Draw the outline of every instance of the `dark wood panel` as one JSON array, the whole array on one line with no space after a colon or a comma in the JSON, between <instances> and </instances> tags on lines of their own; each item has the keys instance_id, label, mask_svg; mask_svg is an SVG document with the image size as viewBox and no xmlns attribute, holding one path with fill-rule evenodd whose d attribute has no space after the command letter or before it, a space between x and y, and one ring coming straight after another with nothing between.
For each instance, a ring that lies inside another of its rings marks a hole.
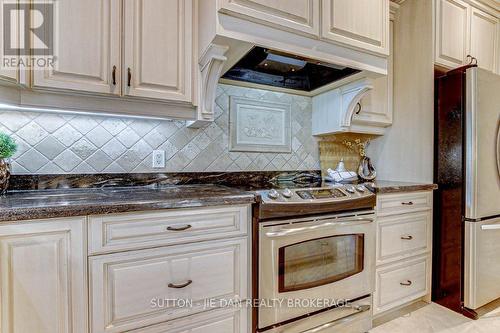
<instances>
[{"instance_id":1,"label":"dark wood panel","mask_svg":"<svg viewBox=\"0 0 500 333\"><path fill-rule=\"evenodd\" d=\"M462 312L463 268L463 239L464 231L463 222L464 160L464 121L465 99L464 95L465 87L465 67L451 71L445 74L436 71L435 94L435 153L434 182L438 184L439 188L434 194L433 267L432 300L437 303L457 312Z\"/></svg>"}]
</instances>

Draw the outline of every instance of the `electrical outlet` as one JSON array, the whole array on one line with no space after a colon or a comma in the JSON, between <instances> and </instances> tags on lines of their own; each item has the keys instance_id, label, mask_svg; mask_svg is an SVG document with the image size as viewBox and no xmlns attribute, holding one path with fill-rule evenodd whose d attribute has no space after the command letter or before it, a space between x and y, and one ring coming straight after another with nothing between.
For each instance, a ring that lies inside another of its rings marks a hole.
<instances>
[{"instance_id":1,"label":"electrical outlet","mask_svg":"<svg viewBox=\"0 0 500 333\"><path fill-rule=\"evenodd\" d=\"M153 168L165 168L165 151L163 150L157 150L153 151Z\"/></svg>"}]
</instances>

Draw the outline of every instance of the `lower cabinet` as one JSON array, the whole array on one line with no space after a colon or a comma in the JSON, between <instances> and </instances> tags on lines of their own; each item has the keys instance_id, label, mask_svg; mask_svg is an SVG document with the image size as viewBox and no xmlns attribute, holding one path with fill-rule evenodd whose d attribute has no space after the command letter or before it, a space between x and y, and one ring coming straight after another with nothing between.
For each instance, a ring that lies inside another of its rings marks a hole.
<instances>
[{"instance_id":1,"label":"lower cabinet","mask_svg":"<svg viewBox=\"0 0 500 333\"><path fill-rule=\"evenodd\" d=\"M85 234L86 226L85 217L78 218L56 219L12 223L0 225L0 280L1 332L32 333L88 333L87 322L86 239Z\"/></svg>"},{"instance_id":2,"label":"lower cabinet","mask_svg":"<svg viewBox=\"0 0 500 333\"><path fill-rule=\"evenodd\" d=\"M119 333L214 309L215 305L206 303L207 300L229 299L247 299L247 272L248 263L246 258L247 238L231 240L191 244L98 256L89 259L92 333Z\"/></svg>"},{"instance_id":3,"label":"lower cabinet","mask_svg":"<svg viewBox=\"0 0 500 333\"><path fill-rule=\"evenodd\" d=\"M382 194L377 196L377 225L376 274L373 312L375 316L379 316L397 308L421 300L429 301L431 292L432 210L432 192L428 191L391 194Z\"/></svg>"},{"instance_id":4,"label":"lower cabinet","mask_svg":"<svg viewBox=\"0 0 500 333\"><path fill-rule=\"evenodd\" d=\"M414 259L378 269L376 273L376 290L374 308L374 313L379 313L383 312L425 296L430 292L430 284L427 277L430 275L430 259L425 255Z\"/></svg>"},{"instance_id":5,"label":"lower cabinet","mask_svg":"<svg viewBox=\"0 0 500 333\"><path fill-rule=\"evenodd\" d=\"M250 251L248 232L250 225L250 205L165 210L96 216L40 220L0 224L0 333L120 333L125 332L158 333L249 333L249 310L245 302L250 296ZM107 248L106 235L114 242L124 235L130 240ZM98 245L97 238L104 242L96 251L116 253L93 255L91 244ZM131 229L135 229L139 239L133 242ZM87 237L87 232L96 237Z\"/></svg>"},{"instance_id":6,"label":"lower cabinet","mask_svg":"<svg viewBox=\"0 0 500 333\"><path fill-rule=\"evenodd\" d=\"M250 243L248 234L251 223L250 205L228 205L228 206L137 212L88 217L89 243L89 312L91 333L120 333L124 332L157 333L245 333L249 331L249 309L240 302L250 298Z\"/></svg>"}]
</instances>

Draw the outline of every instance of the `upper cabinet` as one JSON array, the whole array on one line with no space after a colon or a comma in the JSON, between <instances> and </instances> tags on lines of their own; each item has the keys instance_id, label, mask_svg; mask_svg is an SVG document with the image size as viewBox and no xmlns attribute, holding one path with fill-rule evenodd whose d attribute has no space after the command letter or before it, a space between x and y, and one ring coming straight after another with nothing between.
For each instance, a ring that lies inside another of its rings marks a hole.
<instances>
[{"instance_id":1,"label":"upper cabinet","mask_svg":"<svg viewBox=\"0 0 500 333\"><path fill-rule=\"evenodd\" d=\"M217 0L217 11L224 15L241 19L241 21L227 20L225 16L220 16L216 24L221 26L213 29L216 33L232 38L243 39L247 36L255 37L262 43L254 43L257 39L247 38L250 43L261 44L269 38L276 38L277 43L261 46L287 48L291 51L299 52L295 45L301 46L306 45L313 54L319 50L327 51L331 48L328 44L339 45L385 57L389 54L389 22L390 0L241 0ZM306 40L298 37L295 41L292 35L269 31L261 33L262 25L271 27L297 35L302 35L312 39ZM201 5L209 12L210 1ZM246 21L260 24L246 26ZM355 60L359 54L355 54L351 57ZM202 16L207 15L202 9Z\"/></svg>"},{"instance_id":2,"label":"upper cabinet","mask_svg":"<svg viewBox=\"0 0 500 333\"><path fill-rule=\"evenodd\" d=\"M369 128L365 132L377 134L380 133L379 130L392 125L393 117L393 98L394 60L393 44L394 38L394 24L391 20L390 25L390 51L388 67L388 75L377 79L373 80L373 91L360 101L360 105L352 117L353 124L373 126L377 129Z\"/></svg>"},{"instance_id":3,"label":"upper cabinet","mask_svg":"<svg viewBox=\"0 0 500 333\"><path fill-rule=\"evenodd\" d=\"M436 62L441 65L451 68L461 66L465 60L467 53L469 22L469 8L467 3L459 0L436 0Z\"/></svg>"},{"instance_id":4,"label":"upper cabinet","mask_svg":"<svg viewBox=\"0 0 500 333\"><path fill-rule=\"evenodd\" d=\"M370 51L386 55L389 55L389 14L390 12L388 0L322 0L322 28L321 37L332 41L354 46Z\"/></svg>"},{"instance_id":5,"label":"upper cabinet","mask_svg":"<svg viewBox=\"0 0 500 333\"><path fill-rule=\"evenodd\" d=\"M478 65L484 69L500 73L499 63L500 59L499 37L500 29L499 18L495 17L472 7L471 18L470 54L478 60Z\"/></svg>"},{"instance_id":6,"label":"upper cabinet","mask_svg":"<svg viewBox=\"0 0 500 333\"><path fill-rule=\"evenodd\" d=\"M479 8L474 6L469 2L458 0L435 0L435 60L436 64L449 68L453 68L461 66L465 64L467 60L467 54L478 59L478 66L487 70L500 73L500 47L499 43L500 25L500 12L493 10L489 13L483 7Z\"/></svg>"},{"instance_id":7,"label":"upper cabinet","mask_svg":"<svg viewBox=\"0 0 500 333\"><path fill-rule=\"evenodd\" d=\"M16 83L20 82L19 81L18 74L19 74L17 69L6 69L0 66L0 80ZM7 2L6 0L0 0L0 27L4 27L5 22L4 21L5 14L4 11L4 6ZM4 63L3 52L5 46L4 43L6 42L3 36L0 36L0 48L1 52L0 59L2 64ZM11 36L14 35L16 36L18 34L15 32L11 32ZM10 19L16 18L11 16ZM8 2L11 3L16 4L11 1Z\"/></svg>"},{"instance_id":8,"label":"upper cabinet","mask_svg":"<svg viewBox=\"0 0 500 333\"><path fill-rule=\"evenodd\" d=\"M123 69L124 95L130 96L186 102L192 102L193 27L193 0L125 0L124 31L124 64Z\"/></svg>"},{"instance_id":9,"label":"upper cabinet","mask_svg":"<svg viewBox=\"0 0 500 333\"><path fill-rule=\"evenodd\" d=\"M130 96L162 100L188 102L192 102L193 16L192 0L95 0L64 0L56 3L54 17L54 28L56 32L54 40L54 68L34 71L33 87ZM124 15L120 14L123 3ZM122 55L121 39L124 43Z\"/></svg>"},{"instance_id":10,"label":"upper cabinet","mask_svg":"<svg viewBox=\"0 0 500 333\"><path fill-rule=\"evenodd\" d=\"M348 84L333 90L317 95L312 98L312 131L314 136L320 136L346 132L380 135L385 134L386 128L392 125L393 117L393 99L394 59L393 55L394 35L394 23L391 19L389 27L390 35L389 41L390 49L390 55L388 59L388 75L383 77L372 79L365 78Z\"/></svg>"},{"instance_id":11,"label":"upper cabinet","mask_svg":"<svg viewBox=\"0 0 500 333\"><path fill-rule=\"evenodd\" d=\"M315 35L319 35L319 16L320 0L220 0L220 11L225 12L232 13L245 16L254 20L266 22L266 23L276 25L288 30Z\"/></svg>"},{"instance_id":12,"label":"upper cabinet","mask_svg":"<svg viewBox=\"0 0 500 333\"><path fill-rule=\"evenodd\" d=\"M117 77L120 67L120 0L65 0L57 2L54 8L54 17L53 24L55 33L53 42L54 46L54 56L56 60L53 68L33 71L33 88L39 88L73 90L77 91L120 95L120 82ZM52 7L46 7L44 17L50 17L47 12ZM48 57L52 54L43 54Z\"/></svg>"},{"instance_id":13,"label":"upper cabinet","mask_svg":"<svg viewBox=\"0 0 500 333\"><path fill-rule=\"evenodd\" d=\"M8 35L16 37L13 41L21 45L23 37L31 48L31 54L21 54L22 59L36 64L45 59L46 66L35 68L24 67L10 71L0 69L0 80L10 86L18 85L17 97L9 103L47 108L75 109L79 111L85 111L171 118L194 119L198 98L196 94L199 75L195 65L198 61L195 47L197 40L197 13L194 5L196 0L66 0L39 2L41 14L33 10L26 13L26 18L37 24L37 19L43 19L44 26L33 33L20 34L21 20L17 17L0 12L0 24L4 17L16 19L13 25L17 30ZM29 2L21 12L26 12Z\"/></svg>"}]
</instances>

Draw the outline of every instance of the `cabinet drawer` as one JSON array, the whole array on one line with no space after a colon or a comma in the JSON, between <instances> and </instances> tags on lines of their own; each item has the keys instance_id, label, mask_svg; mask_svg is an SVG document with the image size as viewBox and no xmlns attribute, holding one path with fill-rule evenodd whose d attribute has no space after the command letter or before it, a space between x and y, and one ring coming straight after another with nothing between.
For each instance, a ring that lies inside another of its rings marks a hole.
<instances>
[{"instance_id":1,"label":"cabinet drawer","mask_svg":"<svg viewBox=\"0 0 500 333\"><path fill-rule=\"evenodd\" d=\"M213 310L197 315L192 316L145 328L141 328L137 330L129 331L132 333L236 333L246 333L247 331L248 319L247 310L236 311L225 309L223 310Z\"/></svg>"},{"instance_id":2,"label":"cabinet drawer","mask_svg":"<svg viewBox=\"0 0 500 333\"><path fill-rule=\"evenodd\" d=\"M250 215L249 206L234 206L229 207L198 209L184 209L95 216L89 217L89 255L97 254L185 243L221 238L247 235L248 220Z\"/></svg>"},{"instance_id":3,"label":"cabinet drawer","mask_svg":"<svg viewBox=\"0 0 500 333\"><path fill-rule=\"evenodd\" d=\"M169 247L98 256L89 258L92 333L117 333L148 326L206 311L204 299L230 299L239 298L244 299L248 296L247 283L248 264L247 255L247 239L241 238L227 241L210 242L202 244ZM166 301L168 300L182 300L182 302Z\"/></svg>"},{"instance_id":4,"label":"cabinet drawer","mask_svg":"<svg viewBox=\"0 0 500 333\"><path fill-rule=\"evenodd\" d=\"M379 195L377 199L377 216L394 215L404 213L408 213L425 210L428 210L432 208L432 191L426 192L415 192L407 193L389 194Z\"/></svg>"},{"instance_id":5,"label":"cabinet drawer","mask_svg":"<svg viewBox=\"0 0 500 333\"><path fill-rule=\"evenodd\" d=\"M429 290L429 257L426 256L381 269L377 269L376 274L376 284L374 313L380 313L386 311L403 304L417 299L426 295Z\"/></svg>"},{"instance_id":6,"label":"cabinet drawer","mask_svg":"<svg viewBox=\"0 0 500 333\"><path fill-rule=\"evenodd\" d=\"M432 215L430 211L416 213L404 214L397 216L383 217L378 219L377 242L377 265L385 263L388 261L395 260L424 253L431 250L431 227Z\"/></svg>"}]
</instances>

